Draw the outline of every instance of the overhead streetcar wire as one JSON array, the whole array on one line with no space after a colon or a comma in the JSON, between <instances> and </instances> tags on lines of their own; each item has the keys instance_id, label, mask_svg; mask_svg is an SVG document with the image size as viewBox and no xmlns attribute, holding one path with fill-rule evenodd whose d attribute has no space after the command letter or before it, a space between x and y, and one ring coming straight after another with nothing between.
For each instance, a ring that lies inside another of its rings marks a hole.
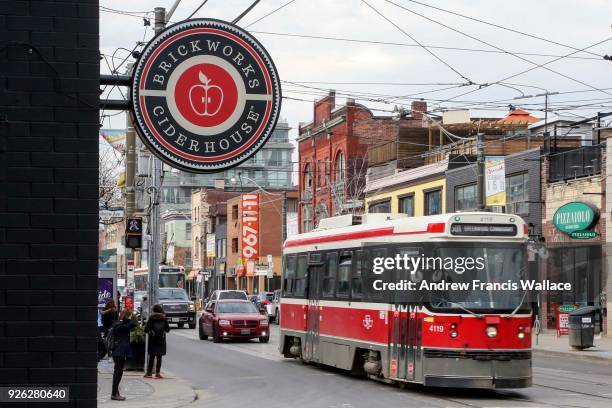
<instances>
[{"instance_id":1,"label":"overhead streetcar wire","mask_svg":"<svg viewBox=\"0 0 612 408\"><path fill-rule=\"evenodd\" d=\"M436 59L455 73L467 82L471 84L473 81L452 66L442 58L425 46L414 37L407 32L394 22L383 14L369 3L365 0L360 0L365 4L377 14L380 16L402 33L416 43Z\"/></svg>"},{"instance_id":2,"label":"overhead streetcar wire","mask_svg":"<svg viewBox=\"0 0 612 408\"><path fill-rule=\"evenodd\" d=\"M416 44L371 40L358 39L342 37L336 37L290 33L284 33L264 31L257 31L253 30L252 33L258 34L299 38L323 40L360 43L368 44L410 47L420 48L421 46ZM470 52L498 54L504 54L508 53L504 51L470 48L456 47L422 44L427 48L431 49L455 51ZM507 51L513 54L529 56L544 57L558 57L561 55L545 53L538 53L514 51ZM593 57L572 55L565 58L584 60L607 62L602 57Z\"/></svg>"},{"instance_id":3,"label":"overhead streetcar wire","mask_svg":"<svg viewBox=\"0 0 612 408\"><path fill-rule=\"evenodd\" d=\"M187 17L187 21L188 20L194 17L194 16L208 1L209 0L205 0Z\"/></svg>"},{"instance_id":4,"label":"overhead streetcar wire","mask_svg":"<svg viewBox=\"0 0 612 408\"><path fill-rule=\"evenodd\" d=\"M519 55L513 54L504 49L484 40L429 17L389 0L384 1L410 13L415 15L455 32L471 39L506 53L516 58L534 65L534 67L492 83L483 84L480 88L469 91L449 99L450 100L471 93L476 92L481 89L489 87L493 85L498 85L499 83L534 70L538 68L542 68L570 80L591 88L600 90L594 86L545 66L569 56L601 44L606 42L612 40L612 36L582 49L579 49L566 55L555 58L544 63L539 64ZM612 92L600 91L612 96Z\"/></svg>"},{"instance_id":5,"label":"overhead streetcar wire","mask_svg":"<svg viewBox=\"0 0 612 408\"><path fill-rule=\"evenodd\" d=\"M283 4L270 12L266 14L254 21L245 26L245 28L247 28L274 14L287 6L296 1L294 0L289 0L289 1Z\"/></svg>"},{"instance_id":6,"label":"overhead streetcar wire","mask_svg":"<svg viewBox=\"0 0 612 408\"><path fill-rule=\"evenodd\" d=\"M498 28L507 31L517 34L540 40L546 42L578 51L587 53L593 55L597 57L597 59L601 59L604 57L602 55L589 51L583 50L573 46L562 43L539 36L531 34L490 22L469 16L453 11L429 4L414 0L404 0L406 1L424 6L430 8L467 19Z\"/></svg>"}]
</instances>

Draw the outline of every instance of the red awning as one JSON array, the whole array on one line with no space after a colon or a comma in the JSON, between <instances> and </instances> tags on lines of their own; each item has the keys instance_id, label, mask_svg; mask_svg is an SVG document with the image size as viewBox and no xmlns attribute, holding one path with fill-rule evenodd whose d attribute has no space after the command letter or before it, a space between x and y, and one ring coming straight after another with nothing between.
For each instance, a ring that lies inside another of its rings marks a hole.
<instances>
[{"instance_id":1,"label":"red awning","mask_svg":"<svg viewBox=\"0 0 612 408\"><path fill-rule=\"evenodd\" d=\"M199 269L193 269L188 275L187 279L194 279L199 275L200 271Z\"/></svg>"}]
</instances>

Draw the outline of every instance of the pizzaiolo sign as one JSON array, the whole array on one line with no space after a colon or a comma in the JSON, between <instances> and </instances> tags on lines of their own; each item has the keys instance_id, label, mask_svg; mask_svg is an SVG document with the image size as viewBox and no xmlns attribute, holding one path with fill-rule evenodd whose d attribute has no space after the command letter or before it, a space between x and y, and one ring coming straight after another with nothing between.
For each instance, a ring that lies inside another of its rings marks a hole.
<instances>
[{"instance_id":1,"label":"pizzaiolo sign","mask_svg":"<svg viewBox=\"0 0 612 408\"><path fill-rule=\"evenodd\" d=\"M264 144L272 132L279 117L281 97L280 80L271 58L259 42L241 28L226 22L210 19L196 19L173 25L159 34L146 46L135 68L131 95L134 117L141 138L155 154L171 166L191 172L213 172L231 168L255 154Z\"/></svg>"},{"instance_id":2,"label":"pizzaiolo sign","mask_svg":"<svg viewBox=\"0 0 612 408\"><path fill-rule=\"evenodd\" d=\"M597 232L590 230L596 223L599 217L598 209L589 204L580 202L570 202L557 209L553 216L553 223L558 230L567 234L572 238L577 239L590 239L598 236Z\"/></svg>"}]
</instances>

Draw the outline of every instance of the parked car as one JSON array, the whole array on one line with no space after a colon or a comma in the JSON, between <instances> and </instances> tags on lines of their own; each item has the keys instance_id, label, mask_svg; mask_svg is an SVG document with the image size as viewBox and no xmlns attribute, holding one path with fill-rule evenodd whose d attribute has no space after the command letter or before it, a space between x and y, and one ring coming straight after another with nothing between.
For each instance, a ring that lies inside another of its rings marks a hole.
<instances>
[{"instance_id":1,"label":"parked car","mask_svg":"<svg viewBox=\"0 0 612 408\"><path fill-rule=\"evenodd\" d=\"M196 328L196 316L195 305L189 298L184 289L178 288L159 288L159 304L161 304L165 313L169 323L176 323L180 329L183 327L186 322L191 330Z\"/></svg>"},{"instance_id":2,"label":"parked car","mask_svg":"<svg viewBox=\"0 0 612 408\"><path fill-rule=\"evenodd\" d=\"M275 292L262 292L257 296L258 300L257 300L260 307L264 308L269 319L270 324L276 320L277 306L274 304Z\"/></svg>"},{"instance_id":3,"label":"parked car","mask_svg":"<svg viewBox=\"0 0 612 408\"><path fill-rule=\"evenodd\" d=\"M214 290L208 300L208 302L213 301L221 300L230 299L249 300L248 299L246 291L240 290Z\"/></svg>"},{"instance_id":4,"label":"parked car","mask_svg":"<svg viewBox=\"0 0 612 408\"><path fill-rule=\"evenodd\" d=\"M249 339L258 338L261 343L267 343L269 340L269 322L267 317L259 312L254 304L247 300L222 300L210 301L206 306L199 320L199 336L200 340L205 340L210 336L216 344L224 339Z\"/></svg>"}]
</instances>

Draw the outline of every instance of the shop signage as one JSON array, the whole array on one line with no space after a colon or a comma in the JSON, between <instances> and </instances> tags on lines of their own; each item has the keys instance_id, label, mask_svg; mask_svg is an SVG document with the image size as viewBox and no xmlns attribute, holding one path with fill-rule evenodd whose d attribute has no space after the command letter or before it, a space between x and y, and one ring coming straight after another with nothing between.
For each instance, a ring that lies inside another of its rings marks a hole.
<instances>
[{"instance_id":1,"label":"shop signage","mask_svg":"<svg viewBox=\"0 0 612 408\"><path fill-rule=\"evenodd\" d=\"M255 263L259 258L259 194L243 194L241 197L241 205L242 223L241 227L242 253L242 258L244 263L247 264L247 261L254 260Z\"/></svg>"},{"instance_id":2,"label":"shop signage","mask_svg":"<svg viewBox=\"0 0 612 408\"><path fill-rule=\"evenodd\" d=\"M487 157L485 163L485 184L486 206L504 206L506 202L505 171L505 162L504 157Z\"/></svg>"},{"instance_id":3,"label":"shop signage","mask_svg":"<svg viewBox=\"0 0 612 408\"><path fill-rule=\"evenodd\" d=\"M598 233L588 230L595 225L599 217L598 209L590 204L579 202L570 202L557 209L553 216L553 223L557 230L567 234L572 238L577 239L590 239L596 237Z\"/></svg>"},{"instance_id":4,"label":"shop signage","mask_svg":"<svg viewBox=\"0 0 612 408\"><path fill-rule=\"evenodd\" d=\"M195 173L218 172L235 166L251 157L262 147L272 133L280 114L281 96L280 80L272 60L262 45L248 32L230 23L213 19L194 19L170 26L151 40L144 49L134 70L131 97L135 123L141 138L154 154L171 166Z\"/></svg>"},{"instance_id":5,"label":"shop signage","mask_svg":"<svg viewBox=\"0 0 612 408\"><path fill-rule=\"evenodd\" d=\"M577 306L572 304L566 305L561 305L557 307L556 316L556 324L557 336L568 335L569 333L569 313L577 308Z\"/></svg>"}]
</instances>

